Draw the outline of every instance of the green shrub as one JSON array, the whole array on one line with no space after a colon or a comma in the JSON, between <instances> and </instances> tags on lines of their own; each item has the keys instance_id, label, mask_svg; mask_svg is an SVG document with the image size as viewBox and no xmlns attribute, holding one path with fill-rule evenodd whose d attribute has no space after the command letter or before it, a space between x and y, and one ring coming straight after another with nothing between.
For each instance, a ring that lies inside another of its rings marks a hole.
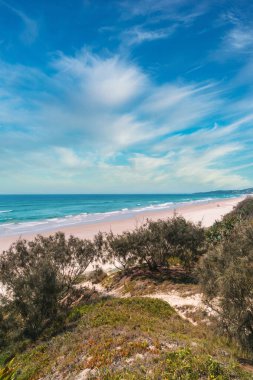
<instances>
[{"instance_id":1,"label":"green shrub","mask_svg":"<svg viewBox=\"0 0 253 380\"><path fill-rule=\"evenodd\" d=\"M219 319L222 326L231 336L236 338L243 346L253 350L253 221L245 221L236 226L228 237L224 238L221 244L214 246L212 250L201 259L199 267L199 278L205 295L208 301L214 305L219 315Z\"/></svg>"},{"instance_id":2,"label":"green shrub","mask_svg":"<svg viewBox=\"0 0 253 380\"><path fill-rule=\"evenodd\" d=\"M175 217L164 221L163 220L153 221L147 220L145 224L131 232L125 232L120 235L116 235L112 232L105 234L98 234L95 239L97 247L102 257L117 265L118 264L125 269L138 265L147 264L150 270L156 270L161 266L169 266L169 259L173 259L177 258L184 267L190 271L200 256L204 253L205 247L205 234L204 229L200 226L187 221L182 217Z\"/></svg>"},{"instance_id":3,"label":"green shrub","mask_svg":"<svg viewBox=\"0 0 253 380\"><path fill-rule=\"evenodd\" d=\"M136 264L136 249L139 242L136 238L136 231L132 232L124 232L121 234L115 234L112 232L104 234L100 234L95 237L95 241L99 241L99 245L98 250L100 252L103 262L111 262L117 267L125 269L125 270Z\"/></svg>"},{"instance_id":4,"label":"green shrub","mask_svg":"<svg viewBox=\"0 0 253 380\"><path fill-rule=\"evenodd\" d=\"M147 264L150 270L157 270L158 267L168 265L168 259L169 251L167 243L165 239L165 230L166 224L162 221L153 222L153 221L148 220L145 224L134 232L135 239L137 243L135 252L136 260L139 264Z\"/></svg>"},{"instance_id":5,"label":"green shrub","mask_svg":"<svg viewBox=\"0 0 253 380\"><path fill-rule=\"evenodd\" d=\"M181 263L185 269L190 270L195 264L198 260L200 256L204 254L205 250L205 232L201 225L202 224L195 224L191 222L185 220L185 218L179 216L175 216L171 219L169 219L165 222L164 233L164 237L168 248L169 256L175 258L179 258Z\"/></svg>"},{"instance_id":6,"label":"green shrub","mask_svg":"<svg viewBox=\"0 0 253 380\"><path fill-rule=\"evenodd\" d=\"M240 202L237 205L231 212L225 215L223 219L226 220L233 218L236 218L241 220L245 220L253 218L253 198L252 196L248 196Z\"/></svg>"},{"instance_id":7,"label":"green shrub","mask_svg":"<svg viewBox=\"0 0 253 380\"><path fill-rule=\"evenodd\" d=\"M72 236L67 241L63 233L58 233L48 237L37 236L33 241L28 242L24 240L20 240L13 244L8 251L4 252L0 259L0 281L5 286L6 294L2 301L0 320L0 324L4 325L7 331L19 327L21 333L25 336L34 339L47 327L52 323L56 321L67 306L68 297L73 290L73 286L77 277L85 270L94 257L95 253L94 245L89 240L81 240Z\"/></svg>"},{"instance_id":8,"label":"green shrub","mask_svg":"<svg viewBox=\"0 0 253 380\"><path fill-rule=\"evenodd\" d=\"M92 282L92 284L97 284L103 281L107 276L106 272L101 268L99 267L94 270L90 272L86 275L86 278L87 280Z\"/></svg>"},{"instance_id":9,"label":"green shrub","mask_svg":"<svg viewBox=\"0 0 253 380\"><path fill-rule=\"evenodd\" d=\"M236 228L237 224L251 219L253 218L253 197L249 196L237 204L237 206L229 213L224 216L221 221L216 221L212 226L207 229L206 234L207 240L209 244L219 244L224 239L228 238L232 232L234 228Z\"/></svg>"},{"instance_id":10,"label":"green shrub","mask_svg":"<svg viewBox=\"0 0 253 380\"><path fill-rule=\"evenodd\" d=\"M210 356L205 355L201 356L197 356L192 353L190 349L184 348L177 351L172 352L167 355L166 366L165 374L172 380L197 380L201 378L223 380L231 378L228 373L227 377L224 368L220 363L216 361Z\"/></svg>"},{"instance_id":11,"label":"green shrub","mask_svg":"<svg viewBox=\"0 0 253 380\"><path fill-rule=\"evenodd\" d=\"M190 270L198 259L200 255L204 253L204 244L205 238L204 229L199 226L187 221L182 217L173 216L174 217L165 221L161 220L156 221L156 222L148 220L144 226L135 231L136 241L138 237L138 242L136 250L136 260L140 263L146 263L151 270L155 270L160 266L169 266L170 259L178 259L183 266L187 269Z\"/></svg>"}]
</instances>

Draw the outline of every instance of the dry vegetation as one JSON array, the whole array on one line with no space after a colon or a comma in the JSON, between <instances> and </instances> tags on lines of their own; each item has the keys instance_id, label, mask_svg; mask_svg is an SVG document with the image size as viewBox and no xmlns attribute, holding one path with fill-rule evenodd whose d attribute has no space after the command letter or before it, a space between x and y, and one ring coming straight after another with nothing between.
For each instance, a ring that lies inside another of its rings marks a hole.
<instances>
[{"instance_id":1,"label":"dry vegetation","mask_svg":"<svg viewBox=\"0 0 253 380\"><path fill-rule=\"evenodd\" d=\"M244 373L234 359L235 347L231 349L226 339L214 335L205 328L199 328L180 318L174 310L165 302L153 299L132 297L124 299L109 299L95 302L75 308L66 319L65 332L60 334L48 341L38 343L10 361L7 366L9 373L16 374L18 379L64 379L68 380L77 379L82 371L87 374L87 379L210 379L251 379L250 375Z\"/></svg>"}]
</instances>

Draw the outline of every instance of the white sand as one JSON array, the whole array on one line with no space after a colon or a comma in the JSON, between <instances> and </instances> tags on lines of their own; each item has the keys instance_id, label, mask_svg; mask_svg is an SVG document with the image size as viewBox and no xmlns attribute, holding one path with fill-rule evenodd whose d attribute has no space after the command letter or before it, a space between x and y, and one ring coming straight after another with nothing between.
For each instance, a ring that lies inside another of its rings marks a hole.
<instances>
[{"instance_id":1,"label":"white sand","mask_svg":"<svg viewBox=\"0 0 253 380\"><path fill-rule=\"evenodd\" d=\"M185 217L188 220L195 222L202 222L203 226L207 227L213 224L216 220L220 220L222 216L231 211L237 204L237 203L243 199L242 197L236 197L238 198L225 199L217 201L210 201L207 203L200 203L181 205L173 210L150 211L141 213L133 217L127 219L117 220L109 222L104 222L66 227L61 228L61 231L65 233L68 236L73 235L82 238L93 238L99 231L104 232L108 232L111 230L116 233L121 233L124 231L133 229L137 226L139 226L145 222L147 218L154 220L163 219L173 216L174 212ZM27 234L28 233L20 235L0 237L0 252L9 248L10 245L20 237L30 240L34 238L35 233ZM57 231L55 230L51 230L53 231L41 233L42 235L47 236Z\"/></svg>"}]
</instances>

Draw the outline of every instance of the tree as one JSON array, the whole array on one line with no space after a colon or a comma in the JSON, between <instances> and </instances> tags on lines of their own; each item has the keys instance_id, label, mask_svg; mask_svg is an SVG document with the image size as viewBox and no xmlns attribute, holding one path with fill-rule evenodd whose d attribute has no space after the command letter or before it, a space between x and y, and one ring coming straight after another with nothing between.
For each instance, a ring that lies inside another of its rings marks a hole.
<instances>
[{"instance_id":1,"label":"tree","mask_svg":"<svg viewBox=\"0 0 253 380\"><path fill-rule=\"evenodd\" d=\"M195 224L191 222L180 216L174 216L173 218L169 219L165 222L164 231L164 238L166 242L168 249L169 253L169 257L176 257L180 259L181 263L187 270L191 270L198 260L200 256L204 254L205 250L205 232L200 223L199 224Z\"/></svg>"},{"instance_id":2,"label":"tree","mask_svg":"<svg viewBox=\"0 0 253 380\"><path fill-rule=\"evenodd\" d=\"M157 270L159 266L168 266L169 247L165 238L166 226L166 222L160 220L155 222L153 221L147 220L147 222L142 226L134 231L134 238L136 242L136 251L135 249L136 261L140 264L146 263L150 270Z\"/></svg>"},{"instance_id":3,"label":"tree","mask_svg":"<svg viewBox=\"0 0 253 380\"><path fill-rule=\"evenodd\" d=\"M138 243L135 237L135 232L124 232L121 234L115 234L111 231L110 233L102 234L101 233L95 237L96 244L104 262L108 261L112 263L117 267L122 268L126 270L136 263L136 247Z\"/></svg>"},{"instance_id":4,"label":"tree","mask_svg":"<svg viewBox=\"0 0 253 380\"><path fill-rule=\"evenodd\" d=\"M199 273L200 282L208 303L214 306L219 316L219 321L224 329L233 337L237 339L244 346L253 350L253 221L245 221L237 224L236 228L231 232L230 236L226 237L221 243L217 245L200 260Z\"/></svg>"},{"instance_id":5,"label":"tree","mask_svg":"<svg viewBox=\"0 0 253 380\"><path fill-rule=\"evenodd\" d=\"M6 289L6 293L4 305L9 310L15 311L17 320L19 320L22 333L29 338L35 339L41 332L46 327L60 316L66 305L63 300L73 291L73 287L77 278L87 267L93 259L95 255L95 249L93 243L88 240L81 240L72 236L67 240L63 233L57 233L49 237L37 236L33 241L19 240L10 247L0 258L0 280Z\"/></svg>"},{"instance_id":6,"label":"tree","mask_svg":"<svg viewBox=\"0 0 253 380\"><path fill-rule=\"evenodd\" d=\"M147 220L143 226L136 228L131 232L125 232L117 236L111 232L107 234L98 234L95 239L96 245L101 256L104 257L104 261L108 260L113 263L127 269L137 264L141 265L146 263L151 271L156 270L161 266L168 266L170 257L177 257L185 268L190 270L204 251L205 234L203 228L199 225L195 225L191 222L187 222L184 218L176 216L165 221L161 220L155 221Z\"/></svg>"}]
</instances>

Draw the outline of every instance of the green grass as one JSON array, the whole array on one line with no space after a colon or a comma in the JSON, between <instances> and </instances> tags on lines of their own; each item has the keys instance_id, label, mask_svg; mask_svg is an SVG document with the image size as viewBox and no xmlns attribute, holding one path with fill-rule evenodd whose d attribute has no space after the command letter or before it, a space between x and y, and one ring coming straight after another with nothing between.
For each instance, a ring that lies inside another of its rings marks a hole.
<instances>
[{"instance_id":1,"label":"green grass","mask_svg":"<svg viewBox=\"0 0 253 380\"><path fill-rule=\"evenodd\" d=\"M54 337L50 341L41 342L29 347L25 352L18 354L8 363L1 359L0 380L30 380L43 379L52 380L60 378L67 380L73 380L84 368L91 368L95 369L95 374L90 375L90 379L123 379L127 380L134 379L190 380L205 379L225 380L230 379L253 379L251 375L243 373L234 358L236 348L231 348L223 338L216 336L203 327L196 327L181 319L173 309L166 303L160 300L145 298L126 298L124 299L109 299L76 308L70 314L67 319L65 332Z\"/></svg>"}]
</instances>

